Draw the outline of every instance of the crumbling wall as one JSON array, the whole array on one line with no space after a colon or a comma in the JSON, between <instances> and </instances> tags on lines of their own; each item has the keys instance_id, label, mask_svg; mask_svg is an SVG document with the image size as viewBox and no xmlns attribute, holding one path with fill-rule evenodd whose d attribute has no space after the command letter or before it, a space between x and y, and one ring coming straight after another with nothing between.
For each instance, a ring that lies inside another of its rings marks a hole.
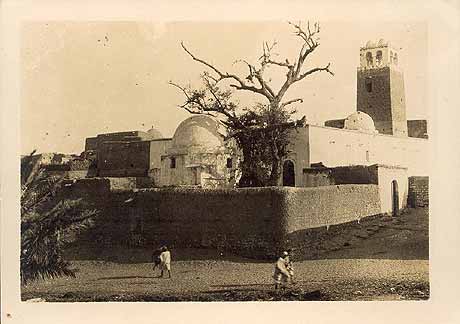
<instances>
[{"instance_id":1,"label":"crumbling wall","mask_svg":"<svg viewBox=\"0 0 460 324\"><path fill-rule=\"evenodd\" d=\"M409 177L408 203L411 207L421 207L429 205L429 177L413 176L415 177Z\"/></svg>"},{"instance_id":2,"label":"crumbling wall","mask_svg":"<svg viewBox=\"0 0 460 324\"><path fill-rule=\"evenodd\" d=\"M423 138L427 139L428 137L427 124L427 120L408 120L407 122L408 132L408 136L410 137Z\"/></svg>"}]
</instances>

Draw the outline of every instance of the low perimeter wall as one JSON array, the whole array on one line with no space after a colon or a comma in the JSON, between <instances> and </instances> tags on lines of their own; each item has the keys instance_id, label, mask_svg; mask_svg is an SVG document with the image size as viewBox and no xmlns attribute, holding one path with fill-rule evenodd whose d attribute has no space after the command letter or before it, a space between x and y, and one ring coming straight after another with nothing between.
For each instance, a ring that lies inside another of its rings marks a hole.
<instances>
[{"instance_id":1,"label":"low perimeter wall","mask_svg":"<svg viewBox=\"0 0 460 324\"><path fill-rule=\"evenodd\" d=\"M378 189L377 185L343 185L312 188L295 188L279 187L236 189L189 189L179 188L107 191L109 181L101 179L100 183L95 179L93 184L101 189L101 194L95 194L95 186L76 183L67 194L74 197L84 196L95 204L101 211L94 227L82 236L78 244L85 243L94 247L114 247L118 245L153 246L164 244L174 247L206 247L233 251L238 254L256 258L271 258L287 245L291 232L349 222L379 213L380 209ZM91 193L83 194L89 189Z\"/></svg>"},{"instance_id":2,"label":"low perimeter wall","mask_svg":"<svg viewBox=\"0 0 460 324\"><path fill-rule=\"evenodd\" d=\"M280 210L281 216L284 222L283 226L284 230L287 234L300 230L340 224L358 220L365 217L380 214L380 202L378 185L366 184L368 185L340 185L304 188L292 188L285 190L283 201L284 204Z\"/></svg>"}]
</instances>

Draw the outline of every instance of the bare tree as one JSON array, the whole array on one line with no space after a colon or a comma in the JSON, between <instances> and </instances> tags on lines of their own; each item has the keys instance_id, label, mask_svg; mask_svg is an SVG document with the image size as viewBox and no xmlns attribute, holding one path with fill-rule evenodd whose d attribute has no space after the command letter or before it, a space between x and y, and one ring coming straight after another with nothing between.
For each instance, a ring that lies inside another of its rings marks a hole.
<instances>
[{"instance_id":1,"label":"bare tree","mask_svg":"<svg viewBox=\"0 0 460 324\"><path fill-rule=\"evenodd\" d=\"M252 64L245 60L237 60L248 68L248 75L244 77L239 75L223 71L207 61L198 57L189 50L182 41L181 45L184 51L195 61L205 66L209 70L202 73L203 87L198 89L184 86L171 82L169 83L181 90L186 99L180 107L193 114L206 114L220 117L223 123L229 127L232 135L237 141L243 153L242 173L241 186L277 185L280 174L282 159L288 154L287 150L289 129L304 124L305 116L300 120L294 122L291 118L295 111L289 107L303 102L303 98L284 100L285 95L292 85L317 72L325 72L334 75L330 68L330 63L322 67L316 67L304 70L304 66L308 57L320 45L318 35L320 31L320 25L316 22L312 27L308 22L305 27L300 24L288 23L294 28L294 35L301 40L301 45L297 55L292 61L287 58L283 60L277 60L274 50L277 44L264 42L262 48L262 54L259 58L257 64ZM237 105L232 99L232 90L252 92L265 99L250 109L237 110ZM285 70L285 80L278 89L274 89L269 79L265 76L265 72L272 67Z\"/></svg>"}]
</instances>

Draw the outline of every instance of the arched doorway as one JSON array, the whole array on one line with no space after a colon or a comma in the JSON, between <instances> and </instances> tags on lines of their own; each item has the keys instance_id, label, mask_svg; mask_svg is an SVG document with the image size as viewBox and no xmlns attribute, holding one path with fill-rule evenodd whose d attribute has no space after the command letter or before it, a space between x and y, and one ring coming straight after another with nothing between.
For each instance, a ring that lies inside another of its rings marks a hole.
<instances>
[{"instance_id":1,"label":"arched doorway","mask_svg":"<svg viewBox=\"0 0 460 324\"><path fill-rule=\"evenodd\" d=\"M295 172L294 165L293 161L289 160L286 160L283 165L283 186L290 186L294 187L295 185Z\"/></svg>"},{"instance_id":2,"label":"arched doorway","mask_svg":"<svg viewBox=\"0 0 460 324\"><path fill-rule=\"evenodd\" d=\"M391 185L392 189L391 191L392 193L392 214L393 216L397 216L399 213L399 201L398 184L396 180L393 180Z\"/></svg>"}]
</instances>

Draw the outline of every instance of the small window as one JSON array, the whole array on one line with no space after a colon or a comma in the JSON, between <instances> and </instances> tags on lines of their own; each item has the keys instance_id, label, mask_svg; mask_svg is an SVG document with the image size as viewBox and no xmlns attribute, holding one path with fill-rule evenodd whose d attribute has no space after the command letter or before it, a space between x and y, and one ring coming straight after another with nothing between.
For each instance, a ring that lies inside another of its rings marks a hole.
<instances>
[{"instance_id":1,"label":"small window","mask_svg":"<svg viewBox=\"0 0 460 324\"><path fill-rule=\"evenodd\" d=\"M398 60L397 53L394 53L394 59L393 60L395 65L399 64L398 63Z\"/></svg>"},{"instance_id":2,"label":"small window","mask_svg":"<svg viewBox=\"0 0 460 324\"><path fill-rule=\"evenodd\" d=\"M366 161L369 162L370 158L370 156L369 151L366 151Z\"/></svg>"},{"instance_id":3,"label":"small window","mask_svg":"<svg viewBox=\"0 0 460 324\"><path fill-rule=\"evenodd\" d=\"M366 88L367 92L372 92L372 81L370 80L366 80Z\"/></svg>"},{"instance_id":4,"label":"small window","mask_svg":"<svg viewBox=\"0 0 460 324\"><path fill-rule=\"evenodd\" d=\"M373 56L371 52L367 52L366 55L367 65L369 66L373 66Z\"/></svg>"},{"instance_id":5,"label":"small window","mask_svg":"<svg viewBox=\"0 0 460 324\"><path fill-rule=\"evenodd\" d=\"M376 56L376 61L377 65L380 65L382 62L382 51L378 50L380 51L377 51Z\"/></svg>"},{"instance_id":6,"label":"small window","mask_svg":"<svg viewBox=\"0 0 460 324\"><path fill-rule=\"evenodd\" d=\"M233 167L233 163L232 158L227 158L226 165L227 168L231 168Z\"/></svg>"},{"instance_id":7,"label":"small window","mask_svg":"<svg viewBox=\"0 0 460 324\"><path fill-rule=\"evenodd\" d=\"M176 169L176 159L175 157L171 157L170 162L170 168L174 169L175 167Z\"/></svg>"}]
</instances>

